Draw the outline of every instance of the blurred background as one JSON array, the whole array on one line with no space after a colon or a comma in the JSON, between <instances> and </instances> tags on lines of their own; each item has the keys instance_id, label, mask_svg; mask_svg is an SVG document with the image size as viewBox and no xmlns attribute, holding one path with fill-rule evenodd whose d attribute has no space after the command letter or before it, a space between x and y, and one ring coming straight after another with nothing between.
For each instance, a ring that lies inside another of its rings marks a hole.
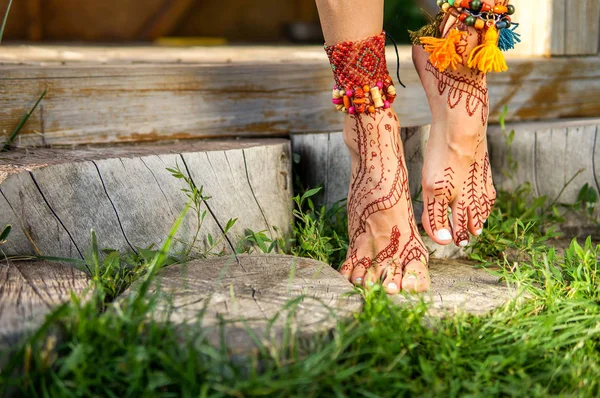
<instances>
[{"instance_id":1,"label":"blurred background","mask_svg":"<svg viewBox=\"0 0 600 398\"><path fill-rule=\"evenodd\" d=\"M280 43L291 42L316 44L322 41L315 0L252 0L40 0L18 0L13 2L5 33L5 41L34 42L150 42L155 41L171 44L191 45L235 43ZM407 29L418 29L425 20L421 7L435 14L437 7L434 0L385 0L385 29L400 43L408 43ZM9 0L0 0L0 10L5 10Z\"/></svg>"}]
</instances>

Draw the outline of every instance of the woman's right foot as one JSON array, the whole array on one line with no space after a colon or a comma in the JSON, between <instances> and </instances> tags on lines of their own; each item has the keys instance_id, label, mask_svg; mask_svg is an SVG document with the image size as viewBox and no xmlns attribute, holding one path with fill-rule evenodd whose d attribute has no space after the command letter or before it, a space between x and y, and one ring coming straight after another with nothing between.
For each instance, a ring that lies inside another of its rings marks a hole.
<instances>
[{"instance_id":1,"label":"woman's right foot","mask_svg":"<svg viewBox=\"0 0 600 398\"><path fill-rule=\"evenodd\" d=\"M433 117L423 170L423 194L424 210L421 222L426 232L436 243L444 245L454 242L458 246L465 247L469 241L469 232L477 236L481 234L484 224L490 213L496 195L493 185L488 156L486 135L488 112L488 91L485 73L467 67L467 59L472 49L482 42L482 32L472 27L468 27L451 16L446 25L444 36L454 29L464 32L456 50L462 59L456 70L448 69L441 73L429 60L429 56L421 46L413 46L413 61L425 89Z\"/></svg>"}]
</instances>

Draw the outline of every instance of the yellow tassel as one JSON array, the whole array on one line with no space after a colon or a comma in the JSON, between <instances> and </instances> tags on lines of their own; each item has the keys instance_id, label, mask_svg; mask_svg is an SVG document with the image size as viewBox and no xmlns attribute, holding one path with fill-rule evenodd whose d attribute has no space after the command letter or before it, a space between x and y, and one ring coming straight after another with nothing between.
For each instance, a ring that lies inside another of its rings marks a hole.
<instances>
[{"instance_id":1,"label":"yellow tassel","mask_svg":"<svg viewBox=\"0 0 600 398\"><path fill-rule=\"evenodd\" d=\"M507 64L503 55L497 44L499 36L498 30L494 27L490 25L487 29L483 43L472 50L468 60L468 66L471 68L476 68L485 73L492 71L496 72L500 72L508 70Z\"/></svg>"},{"instance_id":2,"label":"yellow tassel","mask_svg":"<svg viewBox=\"0 0 600 398\"><path fill-rule=\"evenodd\" d=\"M420 39L421 44L424 46L424 50L430 54L429 60L440 72L444 72L449 67L456 70L457 66L461 61L461 57L456 50L456 46L466 33L453 29L455 30L450 31L446 38L422 37Z\"/></svg>"}]
</instances>

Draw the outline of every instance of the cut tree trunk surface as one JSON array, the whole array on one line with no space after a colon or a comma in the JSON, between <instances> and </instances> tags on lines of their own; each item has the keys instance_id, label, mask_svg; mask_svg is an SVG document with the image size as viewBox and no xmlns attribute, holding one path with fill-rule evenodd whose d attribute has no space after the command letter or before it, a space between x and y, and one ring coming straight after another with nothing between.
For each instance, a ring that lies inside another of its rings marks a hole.
<instances>
[{"instance_id":1,"label":"cut tree trunk surface","mask_svg":"<svg viewBox=\"0 0 600 398\"><path fill-rule=\"evenodd\" d=\"M343 118L331 105L332 72L323 49L317 46L289 47L259 47L255 46L204 48L110 47L4 46L0 59L0 130L0 136L8 136L24 111L47 89L47 95L20 134L18 145L60 145L146 141L163 139L256 136L281 136L293 133L331 132L342 130ZM508 58L509 72L489 75L490 121L497 122L505 106L509 109L507 120L520 121L572 117L596 117L600 112L600 56L563 58ZM407 89L400 89L394 105L404 126L420 126L430 123L431 115L424 91L411 60L411 48L403 45L400 49L400 72ZM389 71L395 70L396 63L393 48L388 47Z\"/></svg>"},{"instance_id":2,"label":"cut tree trunk surface","mask_svg":"<svg viewBox=\"0 0 600 398\"><path fill-rule=\"evenodd\" d=\"M71 291L80 297L88 287L88 278L86 274L69 266L41 261L11 261L0 263L0 351L15 348L18 342L43 323L46 315L55 307L70 300Z\"/></svg>"},{"instance_id":3,"label":"cut tree trunk surface","mask_svg":"<svg viewBox=\"0 0 600 398\"><path fill-rule=\"evenodd\" d=\"M225 239L215 246L215 252L232 251L249 229L272 236L289 233L292 222L291 208L292 185L289 141L280 139L260 140L249 140L210 142L191 141L180 143L76 149L39 149L17 150L6 153L0 158L0 225L12 224L14 229L2 249L9 255L28 254L80 258L89 253L91 228L96 231L100 248L129 251L164 242L172 225L188 201L182 189L190 189L185 182L172 176L167 169L179 166L184 175L189 176L197 187L203 187L203 194L212 197L200 209L207 212L200 233L198 246L205 249L209 247L209 233L216 243L230 219L239 218ZM176 251L192 241L199 224L195 214L189 211L177 235Z\"/></svg>"},{"instance_id":4,"label":"cut tree trunk surface","mask_svg":"<svg viewBox=\"0 0 600 398\"><path fill-rule=\"evenodd\" d=\"M176 324L200 324L208 331L207 338L214 344L219 345L222 331L228 350L234 354L247 354L257 348L251 336L253 333L264 345L281 344L285 330L305 336L326 331L333 327L336 319L349 318L363 307L360 295L352 295L353 287L347 280L327 264L309 259L282 255L229 255L210 259L194 261L186 264L170 266L161 270L151 289L152 294L160 294L159 310L154 312L154 316L163 321L167 320ZM199 315L203 310L207 311L201 319Z\"/></svg>"},{"instance_id":5,"label":"cut tree trunk surface","mask_svg":"<svg viewBox=\"0 0 600 398\"><path fill-rule=\"evenodd\" d=\"M210 332L207 336L213 344L220 344L221 326L228 349L235 354L249 353L257 348L250 335L255 334L264 345L280 343L285 330L306 336L332 328L336 320L348 318L362 307L362 296L353 294L353 285L328 265L314 260L283 255L241 255L236 259L232 255L167 267L161 271L151 290L156 294L160 294L159 311L154 313L157 318L179 324L203 325ZM475 268L473 262L432 259L430 266L432 281L432 290L421 297L432 303L432 315L439 316L461 312L482 314L501 306L511 297L508 287L484 270ZM421 296L410 298L399 296L392 298L401 306ZM206 310L203 318L199 319L199 312ZM269 328L267 321L276 319ZM289 309L282 309L291 302Z\"/></svg>"}]
</instances>

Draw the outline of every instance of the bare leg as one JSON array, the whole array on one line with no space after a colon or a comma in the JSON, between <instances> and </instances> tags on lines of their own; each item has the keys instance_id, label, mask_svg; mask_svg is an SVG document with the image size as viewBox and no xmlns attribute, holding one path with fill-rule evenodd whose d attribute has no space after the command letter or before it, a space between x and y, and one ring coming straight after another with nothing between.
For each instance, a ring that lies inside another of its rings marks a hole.
<instances>
[{"instance_id":1,"label":"bare leg","mask_svg":"<svg viewBox=\"0 0 600 398\"><path fill-rule=\"evenodd\" d=\"M351 181L348 198L348 214L350 247L340 272L354 283L368 286L381 281L389 294L395 294L401 290L422 291L429 289L429 278L427 268L428 254L417 229L410 199L407 174L400 137L400 126L396 113L387 104L372 111L360 110L361 97L353 97L352 102L337 106L355 113L346 114L344 124L344 140L350 152L352 162ZM368 95L370 90L362 90L363 84L374 88L377 82L386 91L389 83L383 45L385 38L381 36L383 17L383 1L331 0L316 0L329 55L333 66L337 89ZM368 104L375 104L375 97L372 93ZM388 83L384 86L380 82L384 80Z\"/></svg>"}]
</instances>

